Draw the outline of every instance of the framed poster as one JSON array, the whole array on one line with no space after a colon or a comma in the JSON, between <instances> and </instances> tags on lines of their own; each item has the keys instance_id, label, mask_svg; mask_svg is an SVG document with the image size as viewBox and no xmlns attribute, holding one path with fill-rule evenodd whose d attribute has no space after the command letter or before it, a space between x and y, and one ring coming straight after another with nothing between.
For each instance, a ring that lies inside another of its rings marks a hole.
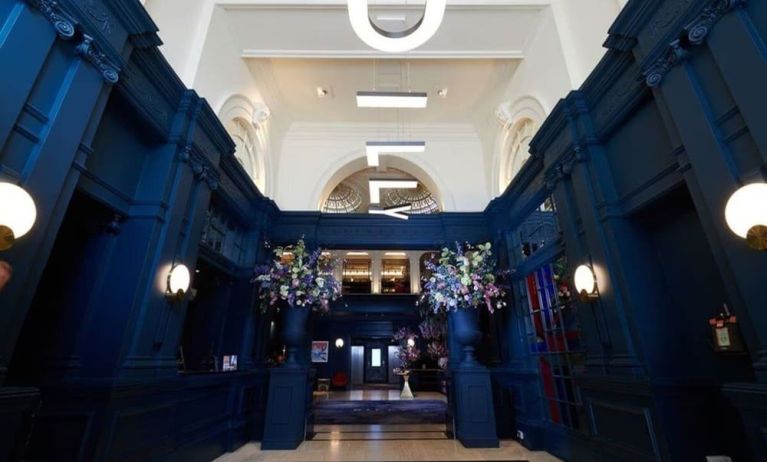
<instances>
[{"instance_id":1,"label":"framed poster","mask_svg":"<svg viewBox=\"0 0 767 462\"><path fill-rule=\"evenodd\" d=\"M329 341L312 341L311 348L311 363L324 363L328 362L328 357Z\"/></svg>"}]
</instances>

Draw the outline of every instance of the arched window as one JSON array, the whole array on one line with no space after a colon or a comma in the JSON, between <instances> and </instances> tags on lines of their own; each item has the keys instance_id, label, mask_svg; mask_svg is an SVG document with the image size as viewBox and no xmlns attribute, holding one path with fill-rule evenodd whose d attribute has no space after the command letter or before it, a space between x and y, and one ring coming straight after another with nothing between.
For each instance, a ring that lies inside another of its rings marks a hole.
<instances>
[{"instance_id":1,"label":"arched window","mask_svg":"<svg viewBox=\"0 0 767 462\"><path fill-rule=\"evenodd\" d=\"M526 118L516 123L511 129L508 147L501 167L500 190L502 193L508 186L521 169L524 164L529 157L530 144L537 130L537 125L532 119Z\"/></svg>"},{"instance_id":2,"label":"arched window","mask_svg":"<svg viewBox=\"0 0 767 462\"><path fill-rule=\"evenodd\" d=\"M269 194L267 181L269 145L266 121L269 117L269 111L262 103L255 104L249 99L241 95L234 95L225 102L219 112L219 117L235 144L235 157L256 186L264 195Z\"/></svg>"},{"instance_id":3,"label":"arched window","mask_svg":"<svg viewBox=\"0 0 767 462\"><path fill-rule=\"evenodd\" d=\"M230 121L229 133L235 143L236 147L235 156L242 165L245 170L254 180L259 177L257 165L257 145L254 127L249 123L239 118Z\"/></svg>"},{"instance_id":4,"label":"arched window","mask_svg":"<svg viewBox=\"0 0 767 462\"><path fill-rule=\"evenodd\" d=\"M384 190L382 198L382 205L387 208L399 206L405 204L412 204L412 210L408 213L415 214L429 214L439 212L439 207L431 192L424 186L420 184L416 189L398 189Z\"/></svg>"},{"instance_id":5,"label":"arched window","mask_svg":"<svg viewBox=\"0 0 767 462\"><path fill-rule=\"evenodd\" d=\"M359 213L363 200L359 191L345 183L341 183L333 190L325 202L322 209L322 213Z\"/></svg>"},{"instance_id":6,"label":"arched window","mask_svg":"<svg viewBox=\"0 0 767 462\"><path fill-rule=\"evenodd\" d=\"M404 171L393 168L388 168L383 171L379 168L365 168L348 176L336 186L321 203L320 210L324 213L368 213L370 206L369 200L370 194L369 185L370 179L414 180L418 182L417 188L409 189L383 189L380 193L380 207L387 208L408 204L412 205L412 209L405 213L412 214L425 214L436 213L441 211L438 199L428 186L412 175Z\"/></svg>"}]
</instances>

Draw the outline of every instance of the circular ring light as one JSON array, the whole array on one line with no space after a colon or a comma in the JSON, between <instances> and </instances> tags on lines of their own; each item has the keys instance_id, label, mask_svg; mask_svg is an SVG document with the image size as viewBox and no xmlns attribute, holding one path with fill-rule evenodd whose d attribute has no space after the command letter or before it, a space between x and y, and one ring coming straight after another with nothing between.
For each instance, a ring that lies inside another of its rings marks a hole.
<instances>
[{"instance_id":1,"label":"circular ring light","mask_svg":"<svg viewBox=\"0 0 767 462\"><path fill-rule=\"evenodd\" d=\"M22 188L14 184L4 182L0 182L0 250L6 250L10 248L16 240L29 232L35 223L37 213L34 201L30 195Z\"/></svg>"},{"instance_id":2,"label":"circular ring light","mask_svg":"<svg viewBox=\"0 0 767 462\"><path fill-rule=\"evenodd\" d=\"M351 24L355 32L361 40L371 47L388 53L399 53L409 51L419 47L429 40L436 32L443 21L447 0L426 0L424 15L415 25L401 32L392 32L386 31L374 24L369 14L368 0L348 0L348 11Z\"/></svg>"},{"instance_id":3,"label":"circular ring light","mask_svg":"<svg viewBox=\"0 0 767 462\"><path fill-rule=\"evenodd\" d=\"M752 183L737 190L728 200L725 210L725 218L729 228L738 236L747 240L750 247L759 250L767 250L767 183Z\"/></svg>"}]
</instances>

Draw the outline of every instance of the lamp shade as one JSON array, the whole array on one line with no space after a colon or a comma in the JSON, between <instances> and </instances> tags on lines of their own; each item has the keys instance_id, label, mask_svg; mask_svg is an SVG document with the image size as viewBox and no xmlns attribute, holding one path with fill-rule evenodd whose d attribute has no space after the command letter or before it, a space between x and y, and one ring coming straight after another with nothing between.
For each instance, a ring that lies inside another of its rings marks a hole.
<instances>
[{"instance_id":1,"label":"lamp shade","mask_svg":"<svg viewBox=\"0 0 767 462\"><path fill-rule=\"evenodd\" d=\"M25 190L18 186L7 182L0 182L0 225L10 229L15 239L22 237L30 231L35 222L37 213L35 204L32 198Z\"/></svg>"},{"instance_id":2,"label":"lamp shade","mask_svg":"<svg viewBox=\"0 0 767 462\"><path fill-rule=\"evenodd\" d=\"M580 293L593 294L596 290L596 278L591 267L587 265L580 265L576 270L574 274L574 284L577 292Z\"/></svg>"},{"instance_id":3,"label":"lamp shade","mask_svg":"<svg viewBox=\"0 0 767 462\"><path fill-rule=\"evenodd\" d=\"M189 289L191 278L191 274L188 268L184 264L180 264L173 267L168 276L168 290L171 294L184 293Z\"/></svg>"},{"instance_id":4,"label":"lamp shade","mask_svg":"<svg viewBox=\"0 0 767 462\"><path fill-rule=\"evenodd\" d=\"M737 190L730 198L727 203L725 210L725 218L728 226L734 233L742 238L747 238L749 231L756 226L767 226L767 183L752 183Z\"/></svg>"},{"instance_id":5,"label":"lamp shade","mask_svg":"<svg viewBox=\"0 0 767 462\"><path fill-rule=\"evenodd\" d=\"M344 340L341 338L337 338L335 342L335 346L338 348L342 348L344 345Z\"/></svg>"}]
</instances>

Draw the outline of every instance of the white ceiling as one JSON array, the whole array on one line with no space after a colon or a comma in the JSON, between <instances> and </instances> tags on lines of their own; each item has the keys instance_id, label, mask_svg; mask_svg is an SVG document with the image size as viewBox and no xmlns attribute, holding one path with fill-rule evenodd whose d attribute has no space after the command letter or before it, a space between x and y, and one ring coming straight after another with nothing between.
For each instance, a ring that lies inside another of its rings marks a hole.
<instances>
[{"instance_id":1,"label":"white ceiling","mask_svg":"<svg viewBox=\"0 0 767 462\"><path fill-rule=\"evenodd\" d=\"M230 15L230 30L244 57L354 57L367 56L396 57L371 50L355 34L350 24L345 1L263 1L250 1L221 5ZM423 46L404 55L411 58L424 57L446 57L521 58L528 42L539 21L539 13L549 2L545 0L467 1L450 1L443 22L437 33ZM415 2L411 0L409 9L398 6L383 6L391 1L371 2L371 18L404 16L408 19L403 23L395 21L376 22L392 31L415 21L422 11L422 6L411 6ZM398 1L399 6L406 2Z\"/></svg>"},{"instance_id":2,"label":"white ceiling","mask_svg":"<svg viewBox=\"0 0 767 462\"><path fill-rule=\"evenodd\" d=\"M500 95L504 91L518 64L517 60L469 59L375 60L371 59L282 59L248 59L248 65L274 115L289 117L292 122L352 123L423 124L470 123L478 116L492 113ZM429 95L428 108L400 110L367 108L356 108L356 91L373 89L395 91L426 91ZM315 93L318 86L328 90L328 96L321 98ZM448 88L447 96L443 98L437 95L438 89Z\"/></svg>"}]
</instances>

